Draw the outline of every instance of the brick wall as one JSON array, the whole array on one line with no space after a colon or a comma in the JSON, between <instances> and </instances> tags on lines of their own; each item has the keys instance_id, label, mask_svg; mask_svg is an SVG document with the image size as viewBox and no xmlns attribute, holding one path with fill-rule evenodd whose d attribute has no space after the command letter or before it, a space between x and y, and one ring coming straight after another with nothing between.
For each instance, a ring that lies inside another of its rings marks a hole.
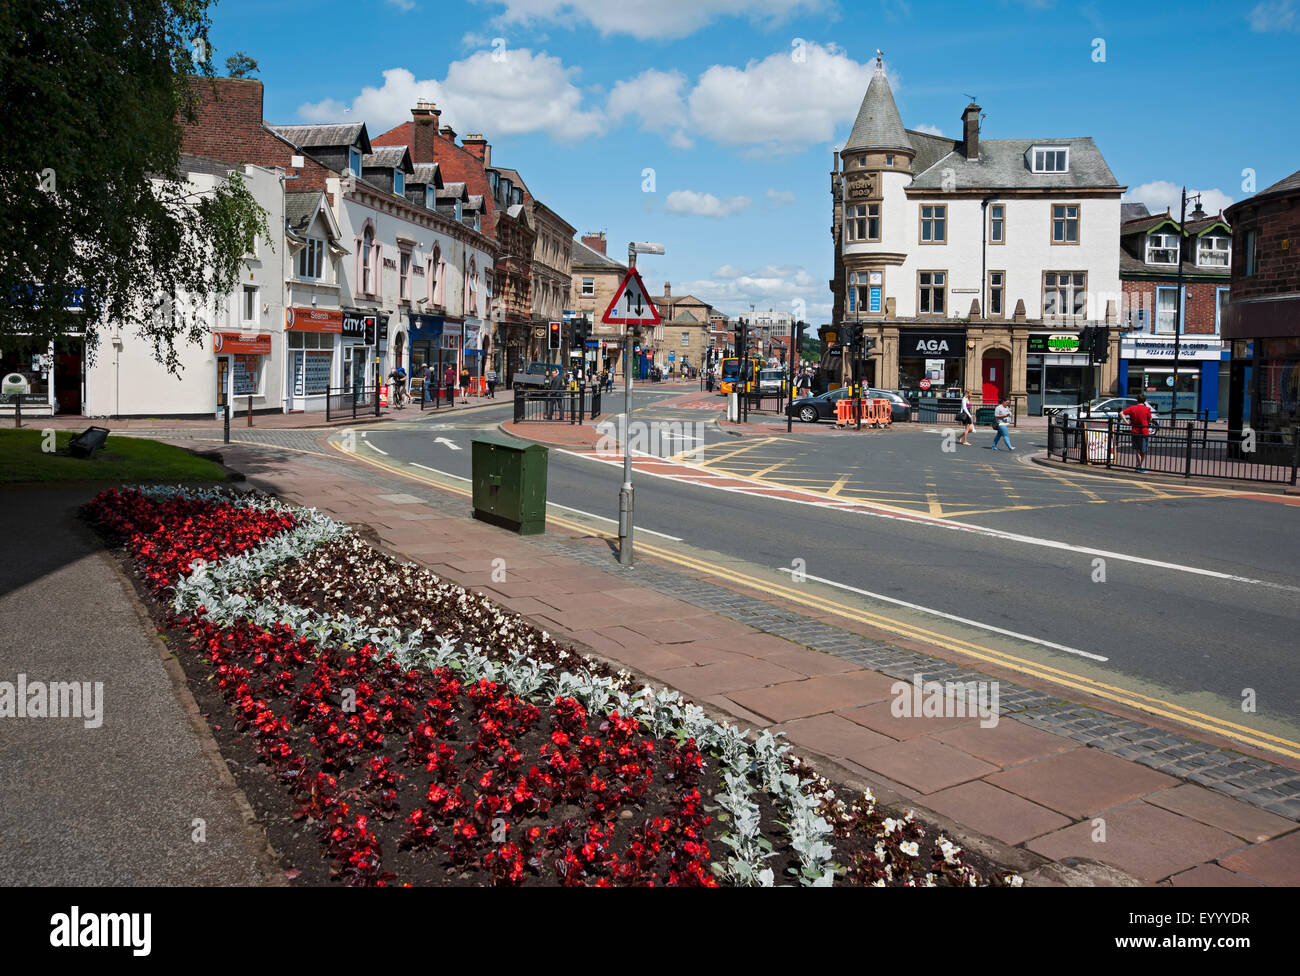
<instances>
[{"instance_id":1,"label":"brick wall","mask_svg":"<svg viewBox=\"0 0 1300 976\"><path fill-rule=\"evenodd\" d=\"M1257 207L1244 207L1234 214L1234 244L1232 263L1233 299L1241 300L1300 293L1300 194L1278 200L1266 201ZM1247 277L1245 271L1247 233L1253 229L1257 232L1257 269L1254 275Z\"/></svg>"},{"instance_id":2,"label":"brick wall","mask_svg":"<svg viewBox=\"0 0 1300 976\"><path fill-rule=\"evenodd\" d=\"M270 131L263 122L263 84L255 79L213 78L193 78L198 98L195 123L182 122L182 153L216 160L236 166L248 163L269 167L278 166L299 177L290 187L295 192L323 190L331 171L310 159L304 159L305 165L300 171L290 167L294 148Z\"/></svg>"},{"instance_id":3,"label":"brick wall","mask_svg":"<svg viewBox=\"0 0 1300 976\"><path fill-rule=\"evenodd\" d=\"M1183 312L1183 330L1184 334L1215 335L1216 296L1217 288L1228 285L1227 280L1220 282L1183 282L1186 296ZM1121 288L1126 306L1133 309L1145 308L1153 331L1156 317L1156 287L1176 287L1176 279L1172 278L1168 281L1136 280L1121 280Z\"/></svg>"}]
</instances>

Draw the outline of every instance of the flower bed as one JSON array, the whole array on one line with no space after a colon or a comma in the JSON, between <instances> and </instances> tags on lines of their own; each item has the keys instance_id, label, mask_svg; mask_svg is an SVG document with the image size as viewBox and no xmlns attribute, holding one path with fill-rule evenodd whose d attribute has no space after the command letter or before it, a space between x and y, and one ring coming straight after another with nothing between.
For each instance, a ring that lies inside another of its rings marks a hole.
<instances>
[{"instance_id":1,"label":"flower bed","mask_svg":"<svg viewBox=\"0 0 1300 976\"><path fill-rule=\"evenodd\" d=\"M228 759L255 772L243 782L294 876L304 882L455 884L647 885L1018 884L1020 879L975 860L909 814L892 817L868 794L847 802L771 733L752 738L732 726L714 722L675 693L650 689L567 647L480 596L369 547L345 527L312 510L294 510L268 498L212 490L144 489L104 492L87 507L88 518L111 540L122 544L170 630L191 648L181 656L202 706L233 716L233 725L212 721Z\"/></svg>"}]
</instances>

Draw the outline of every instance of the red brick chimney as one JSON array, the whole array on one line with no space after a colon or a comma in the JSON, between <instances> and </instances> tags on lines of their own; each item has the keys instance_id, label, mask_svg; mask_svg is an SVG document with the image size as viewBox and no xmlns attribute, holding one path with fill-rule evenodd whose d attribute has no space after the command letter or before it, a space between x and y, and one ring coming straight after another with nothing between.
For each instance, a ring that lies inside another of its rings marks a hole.
<instances>
[{"instance_id":1,"label":"red brick chimney","mask_svg":"<svg viewBox=\"0 0 1300 976\"><path fill-rule=\"evenodd\" d=\"M664 285L664 298L671 298L671 287L670 283L666 281Z\"/></svg>"},{"instance_id":2,"label":"red brick chimney","mask_svg":"<svg viewBox=\"0 0 1300 976\"><path fill-rule=\"evenodd\" d=\"M483 135L474 133L465 135L462 139L461 145L481 162L485 169L491 166L490 156L492 148Z\"/></svg>"},{"instance_id":3,"label":"red brick chimney","mask_svg":"<svg viewBox=\"0 0 1300 976\"><path fill-rule=\"evenodd\" d=\"M607 254L607 239L604 231L597 233L589 233L581 237L581 242L586 246L592 250L603 255Z\"/></svg>"},{"instance_id":4,"label":"red brick chimney","mask_svg":"<svg viewBox=\"0 0 1300 976\"><path fill-rule=\"evenodd\" d=\"M962 116L964 144L964 154L966 158L971 160L979 158L979 140L981 108L972 101L965 109Z\"/></svg>"},{"instance_id":5,"label":"red brick chimney","mask_svg":"<svg viewBox=\"0 0 1300 976\"><path fill-rule=\"evenodd\" d=\"M457 135L453 128L449 125L443 125L439 131L440 135L444 138L454 143Z\"/></svg>"},{"instance_id":6,"label":"red brick chimney","mask_svg":"<svg viewBox=\"0 0 1300 976\"><path fill-rule=\"evenodd\" d=\"M412 112L412 136L410 150L413 163L430 163L436 161L435 142L437 136L440 111L433 103L425 100L419 100Z\"/></svg>"}]
</instances>

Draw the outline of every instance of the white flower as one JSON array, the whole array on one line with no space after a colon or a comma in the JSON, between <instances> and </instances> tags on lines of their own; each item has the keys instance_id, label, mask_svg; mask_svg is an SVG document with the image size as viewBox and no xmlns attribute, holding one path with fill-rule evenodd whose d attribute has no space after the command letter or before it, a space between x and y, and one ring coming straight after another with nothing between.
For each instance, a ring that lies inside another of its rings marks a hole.
<instances>
[{"instance_id":1,"label":"white flower","mask_svg":"<svg viewBox=\"0 0 1300 976\"><path fill-rule=\"evenodd\" d=\"M903 821L897 820L893 818L886 818L883 823L884 833L887 835L903 825Z\"/></svg>"},{"instance_id":2,"label":"white flower","mask_svg":"<svg viewBox=\"0 0 1300 976\"><path fill-rule=\"evenodd\" d=\"M904 842L899 845L900 851L911 857L916 857L919 853L919 845L915 842Z\"/></svg>"},{"instance_id":3,"label":"white flower","mask_svg":"<svg viewBox=\"0 0 1300 976\"><path fill-rule=\"evenodd\" d=\"M1022 877L1017 874L1006 876L1005 880L1008 886L1013 887L1020 887L1024 885L1024 881Z\"/></svg>"}]
</instances>

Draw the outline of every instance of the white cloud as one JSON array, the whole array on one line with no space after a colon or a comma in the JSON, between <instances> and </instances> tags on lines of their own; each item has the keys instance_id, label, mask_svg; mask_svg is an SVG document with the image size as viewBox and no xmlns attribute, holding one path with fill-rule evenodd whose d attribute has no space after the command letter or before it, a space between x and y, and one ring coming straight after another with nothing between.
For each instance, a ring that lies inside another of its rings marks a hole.
<instances>
[{"instance_id":1,"label":"white cloud","mask_svg":"<svg viewBox=\"0 0 1300 976\"><path fill-rule=\"evenodd\" d=\"M669 193L665 200L665 209L668 213L719 218L730 216L748 208L752 202L750 198L743 196L733 196L721 199L710 193L699 193L689 190L677 190Z\"/></svg>"},{"instance_id":2,"label":"white cloud","mask_svg":"<svg viewBox=\"0 0 1300 976\"><path fill-rule=\"evenodd\" d=\"M722 279L733 279L741 276L744 273L738 268L729 264L724 264L712 273L712 277Z\"/></svg>"},{"instance_id":3,"label":"white cloud","mask_svg":"<svg viewBox=\"0 0 1300 976\"><path fill-rule=\"evenodd\" d=\"M1122 199L1126 202L1142 202L1153 213L1163 212L1167 207L1176 219L1180 211L1181 195L1182 187L1168 181L1153 181L1129 189ZM1214 215L1234 202L1232 198L1218 189L1194 190L1188 188L1189 197L1198 191L1201 195L1201 205L1207 214ZM1189 214L1195 207L1189 198L1188 208Z\"/></svg>"},{"instance_id":4,"label":"white cloud","mask_svg":"<svg viewBox=\"0 0 1300 976\"><path fill-rule=\"evenodd\" d=\"M688 150L694 147L694 141L681 130L676 130L668 138L668 142L671 147L684 150Z\"/></svg>"},{"instance_id":5,"label":"white cloud","mask_svg":"<svg viewBox=\"0 0 1300 976\"><path fill-rule=\"evenodd\" d=\"M708 279L681 282L675 285L681 292L695 295L731 315L749 315L751 303L760 312L794 313L796 301L802 302L806 321L813 322L830 319L831 307L825 282L815 278L799 265L767 265L747 273L730 265L723 265Z\"/></svg>"},{"instance_id":6,"label":"white cloud","mask_svg":"<svg viewBox=\"0 0 1300 976\"><path fill-rule=\"evenodd\" d=\"M1252 31L1261 33L1278 31L1289 32L1300 32L1300 15L1295 6L1294 0L1274 0L1274 2L1261 2L1250 11L1249 18Z\"/></svg>"},{"instance_id":7,"label":"white cloud","mask_svg":"<svg viewBox=\"0 0 1300 976\"><path fill-rule=\"evenodd\" d=\"M760 61L751 61L742 68L714 64L701 75L688 100L693 129L719 142L755 146L778 151L795 151L832 140L835 127L853 120L871 77L872 65L858 63L836 48L808 43L803 61L795 61L788 52L777 52Z\"/></svg>"},{"instance_id":8,"label":"white cloud","mask_svg":"<svg viewBox=\"0 0 1300 976\"><path fill-rule=\"evenodd\" d=\"M336 121L345 116L350 119L364 121L369 131L377 134L409 118L414 103L421 98L434 101L442 111L442 121L461 133L474 131L497 137L541 131L558 140L579 139L603 132L606 123L602 111L583 107L583 92L571 82L578 69L564 67L559 58L521 48L507 50L499 61L493 51L479 51L462 60L450 63L445 79L418 80L405 67L384 70L382 87L366 87L348 104L331 99L299 106L298 115L306 121Z\"/></svg>"},{"instance_id":9,"label":"white cloud","mask_svg":"<svg viewBox=\"0 0 1300 976\"><path fill-rule=\"evenodd\" d=\"M607 0L479 0L506 8L494 21L503 24L528 24L541 21L568 24L575 20L584 21L604 35L625 34L644 40L682 38L722 17L741 16L770 25L779 23L798 13L817 12L826 6L824 0L660 0L654 3Z\"/></svg>"},{"instance_id":10,"label":"white cloud","mask_svg":"<svg viewBox=\"0 0 1300 976\"><path fill-rule=\"evenodd\" d=\"M770 188L766 190L765 196L773 206L781 206L793 204L796 199L796 194L792 191Z\"/></svg>"},{"instance_id":11,"label":"white cloud","mask_svg":"<svg viewBox=\"0 0 1300 976\"><path fill-rule=\"evenodd\" d=\"M461 46L467 49L487 48L491 46L493 38L485 34L473 31L469 31L464 34L461 39Z\"/></svg>"},{"instance_id":12,"label":"white cloud","mask_svg":"<svg viewBox=\"0 0 1300 976\"><path fill-rule=\"evenodd\" d=\"M936 126L928 124L921 124L914 127L915 131L926 133L938 136L943 136L944 134L940 128Z\"/></svg>"},{"instance_id":13,"label":"white cloud","mask_svg":"<svg viewBox=\"0 0 1300 976\"><path fill-rule=\"evenodd\" d=\"M639 116L642 129L660 133L683 126L687 120L687 108L682 96L682 90L688 79L678 71L663 71L649 69L634 77L615 84L608 98L607 111L611 119L620 119L629 115Z\"/></svg>"}]
</instances>

